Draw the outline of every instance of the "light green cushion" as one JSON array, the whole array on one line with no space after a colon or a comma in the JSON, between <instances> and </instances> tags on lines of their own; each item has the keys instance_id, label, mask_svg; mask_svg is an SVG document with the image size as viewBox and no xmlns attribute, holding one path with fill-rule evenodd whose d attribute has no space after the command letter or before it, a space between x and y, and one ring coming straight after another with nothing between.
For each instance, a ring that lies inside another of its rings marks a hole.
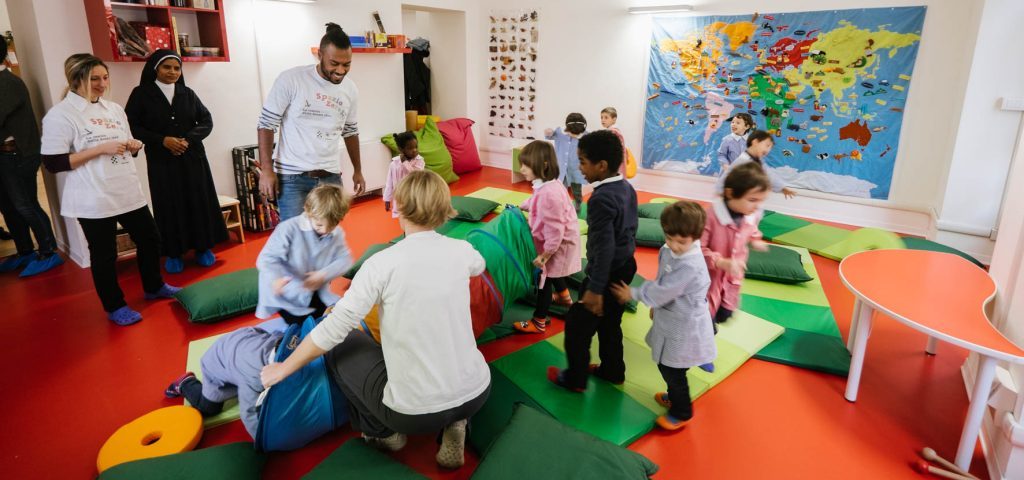
<instances>
[{"instance_id":1,"label":"light green cushion","mask_svg":"<svg viewBox=\"0 0 1024 480\"><path fill-rule=\"evenodd\" d=\"M808 282L813 279L805 270L799 253L789 249L769 244L769 251L763 252L751 249L747 263L746 278L789 284Z\"/></svg>"},{"instance_id":2,"label":"light green cushion","mask_svg":"<svg viewBox=\"0 0 1024 480\"><path fill-rule=\"evenodd\" d=\"M644 456L562 424L556 420L527 406L521 404L516 406L508 426L487 451L471 478L491 480L516 480L546 478L629 479L646 479L658 471L658 466ZM537 461L537 449L542 447L547 461Z\"/></svg>"},{"instance_id":3,"label":"light green cushion","mask_svg":"<svg viewBox=\"0 0 1024 480\"><path fill-rule=\"evenodd\" d=\"M658 198L653 198L648 202L651 203L662 203L669 204L674 203L680 200L680 199L675 198L663 197L656 197Z\"/></svg>"},{"instance_id":4,"label":"light green cushion","mask_svg":"<svg viewBox=\"0 0 1024 480\"><path fill-rule=\"evenodd\" d=\"M259 479L266 458L254 449L253 444L248 442L239 442L205 448L188 452L122 463L106 470L97 477L101 480L133 480L137 479L158 480L186 480Z\"/></svg>"},{"instance_id":5,"label":"light green cushion","mask_svg":"<svg viewBox=\"0 0 1024 480\"><path fill-rule=\"evenodd\" d=\"M498 206L497 202L490 200L481 198L458 196L453 196L451 200L453 208L459 212L455 219L464 221L479 222L487 215L493 211Z\"/></svg>"},{"instance_id":6,"label":"light green cushion","mask_svg":"<svg viewBox=\"0 0 1024 480\"><path fill-rule=\"evenodd\" d=\"M381 243L379 244L374 244L369 246L366 250L350 268L348 271L343 274L343 277L352 280L365 261L375 254L391 246L391 243Z\"/></svg>"},{"instance_id":7,"label":"light green cushion","mask_svg":"<svg viewBox=\"0 0 1024 480\"><path fill-rule=\"evenodd\" d=\"M851 254L869 250L890 249L905 249L905 242L896 234L886 230L875 228L862 228L852 232L842 241L819 252L820 255L833 260L840 261Z\"/></svg>"},{"instance_id":8,"label":"light green cushion","mask_svg":"<svg viewBox=\"0 0 1024 480\"><path fill-rule=\"evenodd\" d=\"M420 474L411 468L393 459L389 456L368 445L362 439L350 439L333 452L312 470L301 478L305 480L371 479L424 479L429 478Z\"/></svg>"},{"instance_id":9,"label":"light green cushion","mask_svg":"<svg viewBox=\"0 0 1024 480\"><path fill-rule=\"evenodd\" d=\"M419 155L424 159L426 168L439 174L446 182L451 183L456 181L460 178L453 171L451 155L444 143L443 137L432 119L428 118L423 128L414 132L418 142ZM381 142L390 148L392 155L398 155L400 152L395 143L393 136L389 134L381 137Z\"/></svg>"},{"instance_id":10,"label":"light green cushion","mask_svg":"<svg viewBox=\"0 0 1024 480\"><path fill-rule=\"evenodd\" d=\"M664 234L659 219L645 218L638 218L638 228L636 234L636 245L654 247L661 247L665 242Z\"/></svg>"},{"instance_id":11,"label":"light green cushion","mask_svg":"<svg viewBox=\"0 0 1024 480\"><path fill-rule=\"evenodd\" d=\"M188 312L190 323L213 323L232 316L255 310L258 300L258 273L256 268L251 268L221 275L194 283L180 290L174 297Z\"/></svg>"},{"instance_id":12,"label":"light green cushion","mask_svg":"<svg viewBox=\"0 0 1024 480\"><path fill-rule=\"evenodd\" d=\"M656 219L660 220L661 215L664 209L671 204L665 203L647 203L638 205L638 216L641 218L652 219Z\"/></svg>"}]
</instances>

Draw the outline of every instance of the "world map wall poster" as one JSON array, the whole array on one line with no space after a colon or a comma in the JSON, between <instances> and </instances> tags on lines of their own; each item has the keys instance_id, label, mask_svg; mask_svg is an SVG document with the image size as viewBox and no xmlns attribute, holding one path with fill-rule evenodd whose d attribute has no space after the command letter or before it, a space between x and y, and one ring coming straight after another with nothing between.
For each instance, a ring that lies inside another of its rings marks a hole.
<instances>
[{"instance_id":1,"label":"world map wall poster","mask_svg":"<svg viewBox=\"0 0 1024 480\"><path fill-rule=\"evenodd\" d=\"M888 199L905 105L921 36L926 7L901 7L810 12L692 17L654 17L644 128L642 167L650 169L716 176L724 170L716 154L723 138L730 134L729 118L738 113L750 113L757 128L773 133L775 146L765 163L790 186L854 197Z\"/></svg>"}]
</instances>

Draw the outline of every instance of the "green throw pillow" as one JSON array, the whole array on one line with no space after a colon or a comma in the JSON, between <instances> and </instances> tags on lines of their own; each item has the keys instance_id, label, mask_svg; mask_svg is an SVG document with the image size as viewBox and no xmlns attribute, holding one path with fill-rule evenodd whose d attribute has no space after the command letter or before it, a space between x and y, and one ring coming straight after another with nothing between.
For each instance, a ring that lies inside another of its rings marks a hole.
<instances>
[{"instance_id":1,"label":"green throw pillow","mask_svg":"<svg viewBox=\"0 0 1024 480\"><path fill-rule=\"evenodd\" d=\"M487 450L471 478L491 480L517 480L543 478L633 479L645 479L657 472L658 466L642 455L560 423L555 419L524 404L518 404L507 427ZM545 445L545 456L554 461L528 461L536 456L536 447Z\"/></svg>"},{"instance_id":2,"label":"green throw pillow","mask_svg":"<svg viewBox=\"0 0 1024 480\"><path fill-rule=\"evenodd\" d=\"M205 448L182 453L122 463L106 470L98 476L98 480L132 480L136 479L159 480L175 480L182 479L197 480L246 479L259 479L265 460L265 456L256 451L251 442L239 442Z\"/></svg>"},{"instance_id":3,"label":"green throw pillow","mask_svg":"<svg viewBox=\"0 0 1024 480\"><path fill-rule=\"evenodd\" d=\"M453 196L451 200L453 208L458 211L458 215L454 219L467 221L478 222L482 220L485 216L493 211L498 207L499 203L489 200L480 198L459 196Z\"/></svg>"},{"instance_id":4,"label":"green throw pillow","mask_svg":"<svg viewBox=\"0 0 1024 480\"><path fill-rule=\"evenodd\" d=\"M311 471L302 477L303 480L365 479L424 479L428 478L374 448L369 446L362 439L350 439L344 443Z\"/></svg>"},{"instance_id":5,"label":"green throw pillow","mask_svg":"<svg viewBox=\"0 0 1024 480\"><path fill-rule=\"evenodd\" d=\"M636 245L654 247L661 247L665 242L664 234L660 223L660 219L648 218L638 218L638 228L636 234Z\"/></svg>"},{"instance_id":6,"label":"green throw pillow","mask_svg":"<svg viewBox=\"0 0 1024 480\"><path fill-rule=\"evenodd\" d=\"M786 284L792 284L806 282L814 279L806 271L802 262L801 255L797 252L787 248L769 244L769 249L766 253L750 249L745 276L747 278Z\"/></svg>"},{"instance_id":7,"label":"green throw pillow","mask_svg":"<svg viewBox=\"0 0 1024 480\"><path fill-rule=\"evenodd\" d=\"M194 283L182 289L173 296L187 310L190 323L212 323L238 314L255 310L258 300L259 293L258 282L258 273L256 268L251 268L217 276L209 279Z\"/></svg>"},{"instance_id":8,"label":"green throw pillow","mask_svg":"<svg viewBox=\"0 0 1024 480\"><path fill-rule=\"evenodd\" d=\"M381 243L369 246L366 250L347 272L343 274L343 277L352 280L365 261L375 254L391 246L391 243Z\"/></svg>"},{"instance_id":9,"label":"green throw pillow","mask_svg":"<svg viewBox=\"0 0 1024 480\"><path fill-rule=\"evenodd\" d=\"M655 219L660 220L663 210L670 204L662 203L647 203L638 205L638 215L640 218Z\"/></svg>"},{"instance_id":10,"label":"green throw pillow","mask_svg":"<svg viewBox=\"0 0 1024 480\"><path fill-rule=\"evenodd\" d=\"M443 137L433 120L429 116L423 128L414 132L418 142L418 149L425 162L426 168L439 174L448 183L456 182L459 178L453 171L451 155L444 143ZM395 143L393 136L389 134L381 137L381 142L390 148L392 155L398 155L400 152Z\"/></svg>"}]
</instances>

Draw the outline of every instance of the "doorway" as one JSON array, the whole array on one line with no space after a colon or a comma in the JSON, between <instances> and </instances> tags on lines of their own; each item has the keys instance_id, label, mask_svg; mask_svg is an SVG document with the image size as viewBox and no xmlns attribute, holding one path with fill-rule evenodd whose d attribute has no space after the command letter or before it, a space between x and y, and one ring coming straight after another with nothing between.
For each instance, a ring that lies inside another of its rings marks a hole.
<instances>
[{"instance_id":1,"label":"doorway","mask_svg":"<svg viewBox=\"0 0 1024 480\"><path fill-rule=\"evenodd\" d=\"M430 41L429 55L424 60L430 70L430 77L429 113L444 119L466 117L468 112L467 95L466 44L466 16L464 11L442 9L402 4L402 31L410 41L420 38Z\"/></svg>"}]
</instances>

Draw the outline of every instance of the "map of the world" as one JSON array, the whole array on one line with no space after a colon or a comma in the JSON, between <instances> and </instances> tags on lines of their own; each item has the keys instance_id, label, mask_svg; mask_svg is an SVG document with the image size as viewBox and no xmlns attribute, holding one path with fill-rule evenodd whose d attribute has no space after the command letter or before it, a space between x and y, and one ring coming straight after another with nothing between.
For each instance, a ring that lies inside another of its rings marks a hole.
<instances>
[{"instance_id":1,"label":"map of the world","mask_svg":"<svg viewBox=\"0 0 1024 480\"><path fill-rule=\"evenodd\" d=\"M644 130L642 167L717 177L724 170L716 155L723 138L730 134L729 118L744 111L753 117L756 128L772 132L776 144L765 163L791 187L865 198L887 199L898 150L901 124L925 14L925 7L904 7L810 12L693 17L654 17Z\"/></svg>"}]
</instances>

